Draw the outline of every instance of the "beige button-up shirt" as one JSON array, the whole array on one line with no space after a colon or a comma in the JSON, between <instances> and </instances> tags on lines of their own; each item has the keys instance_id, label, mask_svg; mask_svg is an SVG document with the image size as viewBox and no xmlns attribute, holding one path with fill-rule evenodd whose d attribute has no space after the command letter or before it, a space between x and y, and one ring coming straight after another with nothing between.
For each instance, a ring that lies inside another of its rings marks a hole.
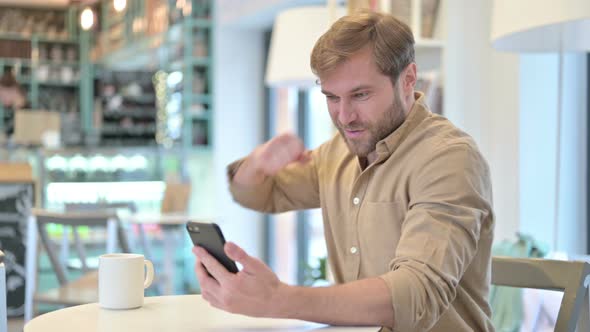
<instances>
[{"instance_id":1,"label":"beige button-up shirt","mask_svg":"<svg viewBox=\"0 0 590 332\"><path fill-rule=\"evenodd\" d=\"M240 187L230 181L239 166L239 161L229 166L230 189L236 201L247 207L264 212L277 212L321 207L330 266L336 282L344 283L364 278L378 276L385 281L390 290L396 331L493 331L488 295L491 277L491 249L494 225L490 172L473 139L450 123L447 119L429 112L422 94L416 93L417 99L404 124L375 146L378 156L375 162L362 171L358 158L350 152L341 136L337 135L312 152L312 160L306 164L293 164L255 188Z\"/></svg>"}]
</instances>

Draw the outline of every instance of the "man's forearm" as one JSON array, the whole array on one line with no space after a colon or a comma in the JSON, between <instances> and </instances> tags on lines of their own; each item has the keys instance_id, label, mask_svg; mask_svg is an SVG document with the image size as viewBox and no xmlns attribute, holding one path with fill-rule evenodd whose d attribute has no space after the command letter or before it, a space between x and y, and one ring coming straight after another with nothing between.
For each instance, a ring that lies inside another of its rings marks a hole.
<instances>
[{"instance_id":1,"label":"man's forearm","mask_svg":"<svg viewBox=\"0 0 590 332\"><path fill-rule=\"evenodd\" d=\"M332 287L301 287L284 285L281 291L277 310L273 315L280 318L298 319L334 325L384 326L393 327L394 321L390 291L385 282L379 278L370 278Z\"/></svg>"},{"instance_id":2,"label":"man's forearm","mask_svg":"<svg viewBox=\"0 0 590 332\"><path fill-rule=\"evenodd\" d=\"M250 155L245 158L236 171L231 180L235 183L241 186L255 186L261 184L266 179L266 175L256 168L254 164L252 155Z\"/></svg>"}]
</instances>

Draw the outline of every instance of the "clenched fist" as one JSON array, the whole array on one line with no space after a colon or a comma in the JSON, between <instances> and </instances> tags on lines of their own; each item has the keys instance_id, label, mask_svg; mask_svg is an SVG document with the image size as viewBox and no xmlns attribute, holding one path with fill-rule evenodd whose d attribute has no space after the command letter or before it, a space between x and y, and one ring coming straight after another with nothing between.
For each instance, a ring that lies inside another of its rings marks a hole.
<instances>
[{"instance_id":1,"label":"clenched fist","mask_svg":"<svg viewBox=\"0 0 590 332\"><path fill-rule=\"evenodd\" d=\"M304 161L309 158L302 141L297 136L287 133L275 137L264 144L255 149L251 155L253 166L259 171L266 175L272 176L292 162L300 161Z\"/></svg>"},{"instance_id":2,"label":"clenched fist","mask_svg":"<svg viewBox=\"0 0 590 332\"><path fill-rule=\"evenodd\" d=\"M236 183L245 185L261 183L268 176L272 176L293 162L307 162L310 158L310 151L306 150L301 139L294 135L289 133L285 133L275 137L274 138L259 146L250 154L239 168L233 179Z\"/></svg>"}]
</instances>

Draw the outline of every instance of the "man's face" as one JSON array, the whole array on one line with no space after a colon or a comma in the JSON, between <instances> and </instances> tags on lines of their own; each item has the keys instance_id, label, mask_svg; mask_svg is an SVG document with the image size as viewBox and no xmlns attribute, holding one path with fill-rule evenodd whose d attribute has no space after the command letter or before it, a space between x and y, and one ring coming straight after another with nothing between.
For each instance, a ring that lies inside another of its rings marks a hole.
<instances>
[{"instance_id":1,"label":"man's face","mask_svg":"<svg viewBox=\"0 0 590 332\"><path fill-rule=\"evenodd\" d=\"M333 122L346 142L351 152L360 157L366 157L376 149L376 143L387 136L403 123L405 114L399 89L394 86L389 76L383 75L379 70L373 59L371 48L365 47L326 75L320 78L322 91L326 96L328 109Z\"/></svg>"}]
</instances>

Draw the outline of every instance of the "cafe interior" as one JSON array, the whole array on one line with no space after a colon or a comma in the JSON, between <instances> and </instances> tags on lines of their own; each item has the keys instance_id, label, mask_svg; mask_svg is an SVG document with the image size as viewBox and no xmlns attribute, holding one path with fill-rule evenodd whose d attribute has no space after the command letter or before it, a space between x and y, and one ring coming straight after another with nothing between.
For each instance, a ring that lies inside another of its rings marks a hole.
<instances>
[{"instance_id":1,"label":"cafe interior","mask_svg":"<svg viewBox=\"0 0 590 332\"><path fill-rule=\"evenodd\" d=\"M0 0L0 259L0 331L40 331L34 324L37 319L98 301L99 256L109 253L135 253L153 263L153 281L145 291L145 299L201 294L194 268L193 244L185 226L188 221L217 223L226 238L267 264L284 283L315 287L333 284L324 236L322 214L319 209L273 214L255 212L237 204L229 193L226 166L250 153L257 145L288 131L300 137L307 148L314 149L337 133L327 110L326 98L309 66L309 56L316 40L339 18L360 9L385 12L405 22L413 30L418 77L415 89L423 92L430 111L443 116L472 136L489 164L492 182L495 222L490 301L496 330L571 331L590 328L588 288L590 277L590 237L588 145L590 56L590 2L585 0L189 0ZM87 329L117 331L102 321Z\"/></svg>"}]
</instances>

